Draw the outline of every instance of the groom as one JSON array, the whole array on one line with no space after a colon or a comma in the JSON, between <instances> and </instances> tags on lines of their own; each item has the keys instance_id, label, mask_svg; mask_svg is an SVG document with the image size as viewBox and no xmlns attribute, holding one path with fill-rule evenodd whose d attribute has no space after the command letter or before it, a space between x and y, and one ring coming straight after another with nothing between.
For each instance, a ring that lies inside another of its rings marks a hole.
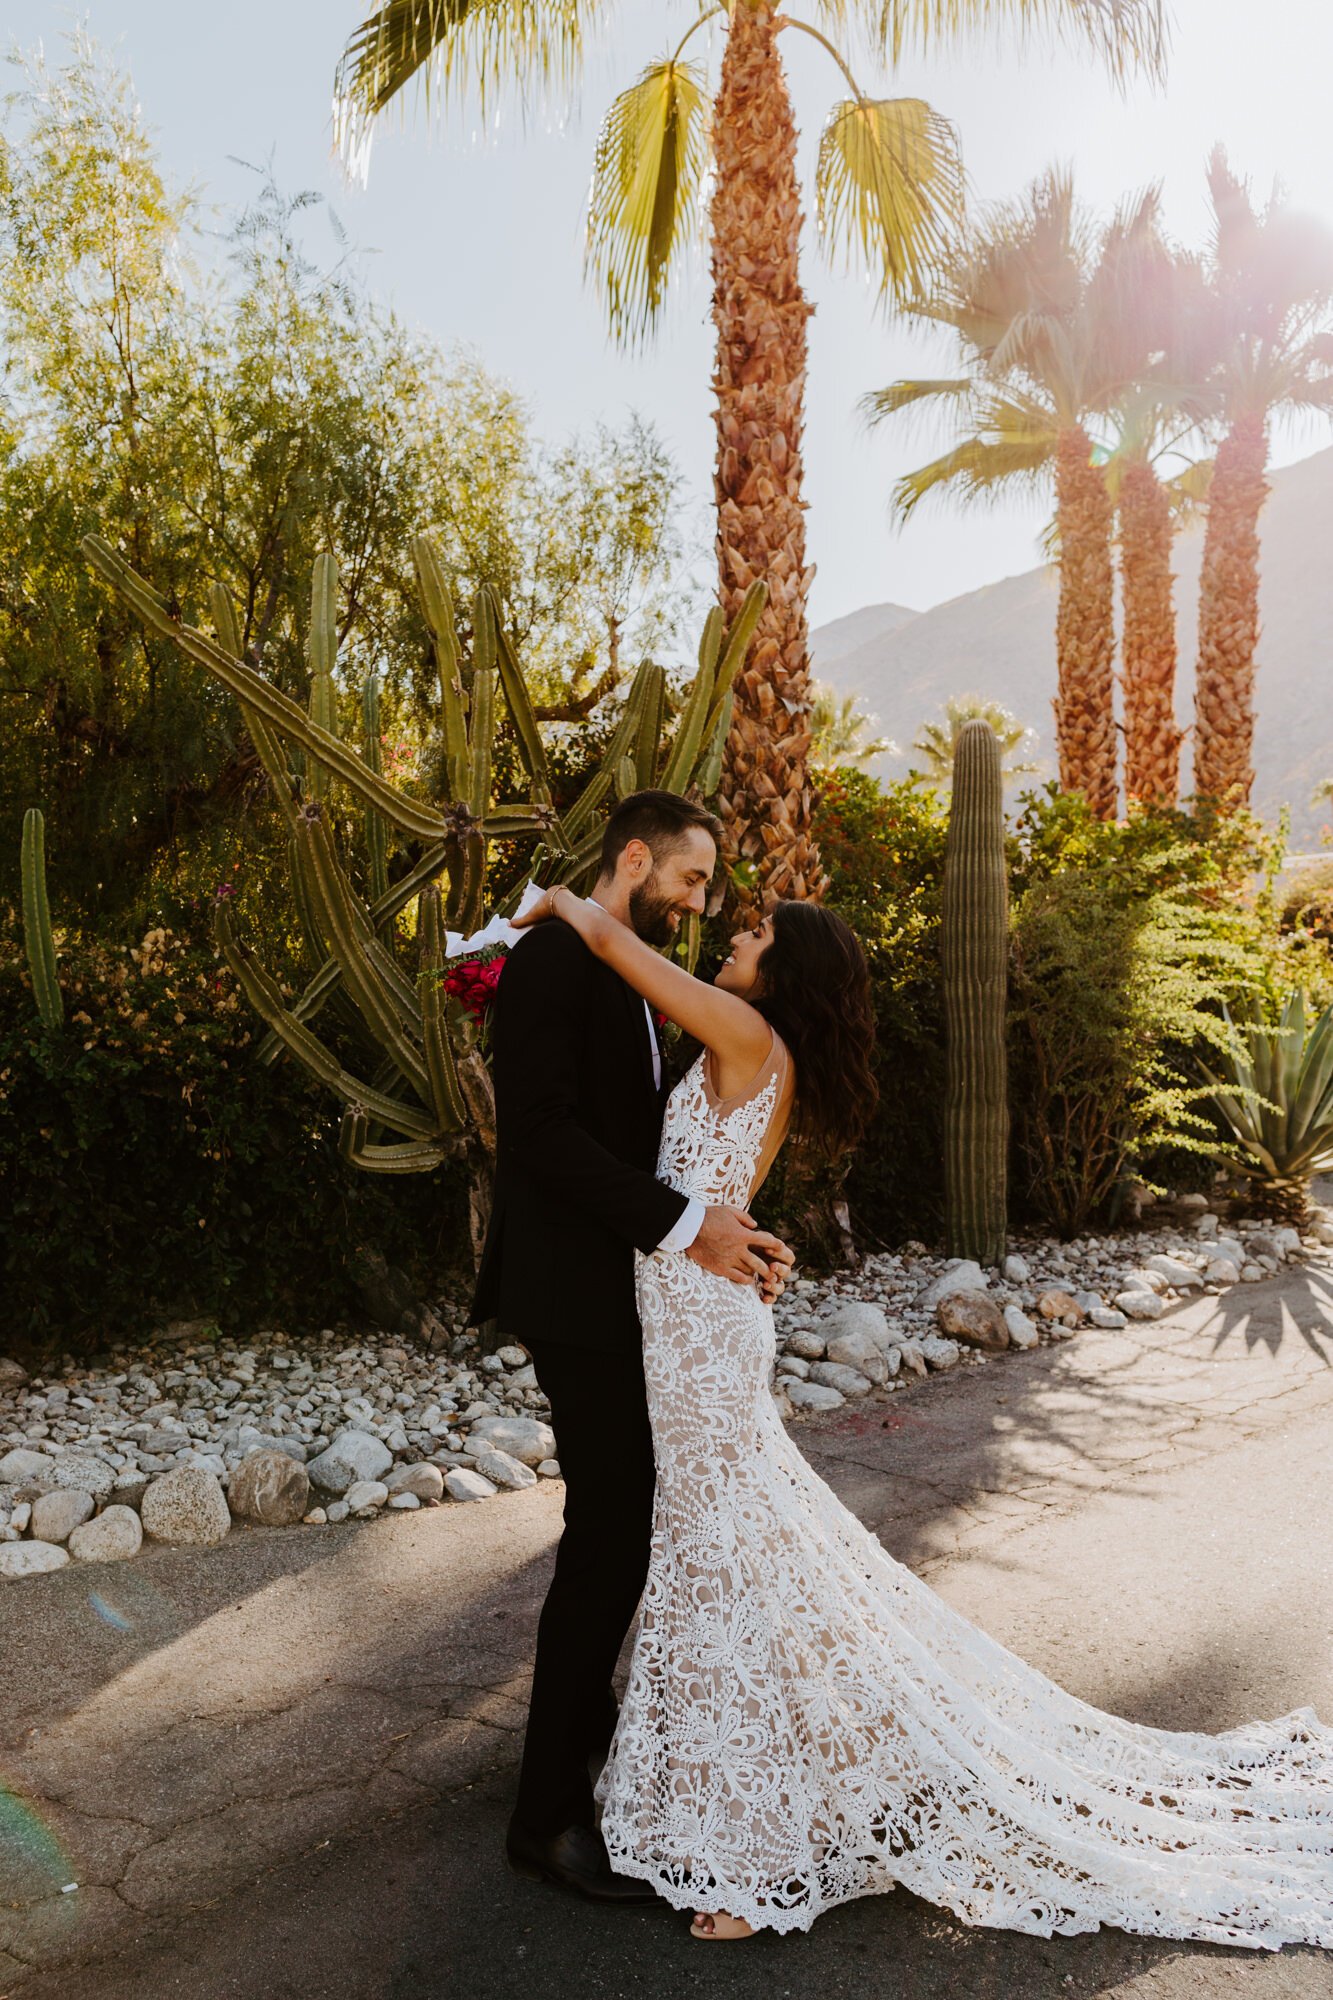
<instances>
[{"instance_id":1,"label":"groom","mask_svg":"<svg viewBox=\"0 0 1333 2000\"><path fill-rule=\"evenodd\" d=\"M652 1901L650 1887L613 1874L597 1827L588 1760L607 1748L617 1712L611 1677L647 1573L655 1476L634 1280L634 1251L684 1251L706 1270L777 1296L792 1260L790 1251L743 1212L690 1199L654 1178L665 1103L661 1045L649 1007L564 924L550 921L526 932L507 960L492 1012L498 1144L495 1202L471 1316L527 1347L550 1407L565 1488L564 1531L540 1622L522 1770L506 1849L514 1868L605 1902ZM619 803L608 819L594 899L651 945L668 945L687 913L703 914L720 828L710 813L674 794L645 790Z\"/></svg>"}]
</instances>

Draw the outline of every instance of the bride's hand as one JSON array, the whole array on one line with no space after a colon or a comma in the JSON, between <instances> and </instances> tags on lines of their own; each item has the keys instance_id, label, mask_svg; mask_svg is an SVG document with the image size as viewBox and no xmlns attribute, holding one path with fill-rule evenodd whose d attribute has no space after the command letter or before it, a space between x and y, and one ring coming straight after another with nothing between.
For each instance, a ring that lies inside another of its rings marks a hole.
<instances>
[{"instance_id":1,"label":"bride's hand","mask_svg":"<svg viewBox=\"0 0 1333 2000\"><path fill-rule=\"evenodd\" d=\"M509 920L513 929L524 929L551 918L556 914L553 903L554 890L546 890L529 908Z\"/></svg>"}]
</instances>

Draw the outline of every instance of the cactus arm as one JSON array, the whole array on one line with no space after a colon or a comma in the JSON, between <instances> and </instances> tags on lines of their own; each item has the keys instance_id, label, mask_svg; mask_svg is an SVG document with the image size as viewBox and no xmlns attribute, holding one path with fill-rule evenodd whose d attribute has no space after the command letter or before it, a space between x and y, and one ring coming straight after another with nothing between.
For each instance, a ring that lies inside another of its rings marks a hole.
<instances>
[{"instance_id":1,"label":"cactus arm","mask_svg":"<svg viewBox=\"0 0 1333 2000\"><path fill-rule=\"evenodd\" d=\"M340 1125L339 1152L347 1163L363 1170L376 1172L417 1173L437 1167L452 1155L452 1148L426 1141L407 1142L399 1145L370 1144L367 1139L368 1120L361 1106L350 1106L345 1112Z\"/></svg>"},{"instance_id":2,"label":"cactus arm","mask_svg":"<svg viewBox=\"0 0 1333 2000\"><path fill-rule=\"evenodd\" d=\"M42 1024L49 1033L57 1033L64 1021L64 1009L47 893L44 836L44 816L38 807L25 812L21 840L22 909L25 945L35 1005Z\"/></svg>"},{"instance_id":3,"label":"cactus arm","mask_svg":"<svg viewBox=\"0 0 1333 2000\"><path fill-rule=\"evenodd\" d=\"M467 801L478 822L483 822L491 805L491 788L494 715L493 711L495 674L493 669L476 664L473 675Z\"/></svg>"},{"instance_id":4,"label":"cactus arm","mask_svg":"<svg viewBox=\"0 0 1333 2000\"><path fill-rule=\"evenodd\" d=\"M649 666L645 661L638 671L631 686L624 710L605 753L599 771L594 774L579 797L563 816L564 831L574 844L586 830L588 822L612 786L621 761L630 755L636 741L648 687Z\"/></svg>"},{"instance_id":5,"label":"cactus arm","mask_svg":"<svg viewBox=\"0 0 1333 2000\"><path fill-rule=\"evenodd\" d=\"M448 864L450 843L444 842L431 847L404 876L390 886L385 895L373 904L369 913L373 924L378 928L405 906L428 882L437 878ZM323 964L290 1010L295 1020L304 1021L317 1014L342 981L337 961L330 957ZM268 1064L282 1053L282 1042L271 1032L258 1047L258 1059Z\"/></svg>"},{"instance_id":6,"label":"cactus arm","mask_svg":"<svg viewBox=\"0 0 1333 2000\"><path fill-rule=\"evenodd\" d=\"M719 718L722 704L730 691L737 672L743 663L768 598L767 584L758 580L750 586L729 632L725 648L717 669L710 710L704 733L710 740Z\"/></svg>"},{"instance_id":7,"label":"cactus arm","mask_svg":"<svg viewBox=\"0 0 1333 2000\"><path fill-rule=\"evenodd\" d=\"M713 604L706 616L698 650L698 668L711 691L713 685L725 630L724 613L719 605Z\"/></svg>"},{"instance_id":8,"label":"cactus arm","mask_svg":"<svg viewBox=\"0 0 1333 2000\"><path fill-rule=\"evenodd\" d=\"M706 666L701 664L684 705L677 727L675 738L661 780L662 789L683 794L698 761L706 722L711 704L712 674Z\"/></svg>"},{"instance_id":9,"label":"cactus arm","mask_svg":"<svg viewBox=\"0 0 1333 2000\"><path fill-rule=\"evenodd\" d=\"M333 676L336 657L337 564L332 555L326 552L318 555L313 565L308 653L311 676L308 716L314 725L332 736L337 736L336 696ZM307 787L311 797L320 801L328 795L328 776L323 766L314 760L307 771Z\"/></svg>"},{"instance_id":10,"label":"cactus arm","mask_svg":"<svg viewBox=\"0 0 1333 2000\"><path fill-rule=\"evenodd\" d=\"M945 1167L948 1254L992 1265L1002 1260L1006 1236L1006 1164L1008 1125L1005 1018L1008 946L1007 903L1001 766L998 739L988 723L975 719L962 726L956 745L944 875L942 954L946 1046Z\"/></svg>"},{"instance_id":11,"label":"cactus arm","mask_svg":"<svg viewBox=\"0 0 1333 2000\"><path fill-rule=\"evenodd\" d=\"M573 888L588 879L590 872L599 867L603 834L602 828L598 826L589 831L568 853L555 857L551 880L564 882ZM513 896L511 907L516 907L522 889Z\"/></svg>"},{"instance_id":12,"label":"cactus arm","mask_svg":"<svg viewBox=\"0 0 1333 2000\"><path fill-rule=\"evenodd\" d=\"M99 537L87 536L81 546L90 564L122 597L143 623L213 674L244 704L317 760L365 801L377 807L390 823L414 838L436 842L447 829L443 814L403 796L388 783L368 771L358 756L338 740L311 722L302 709L244 663L229 657L202 634L171 617L163 600Z\"/></svg>"},{"instance_id":13,"label":"cactus arm","mask_svg":"<svg viewBox=\"0 0 1333 2000\"><path fill-rule=\"evenodd\" d=\"M387 893L387 825L382 814L368 806L365 810L365 830L368 864L368 884L372 900L377 903ZM368 770L377 776L382 776L382 763L377 678L372 672L366 679L362 696L363 738L363 759Z\"/></svg>"},{"instance_id":14,"label":"cactus arm","mask_svg":"<svg viewBox=\"0 0 1333 2000\"><path fill-rule=\"evenodd\" d=\"M423 612L433 640L441 692L441 717L449 795L459 799L465 791L468 754L465 698L457 640L455 612L439 553L428 536L419 535L412 537L411 548Z\"/></svg>"},{"instance_id":15,"label":"cactus arm","mask_svg":"<svg viewBox=\"0 0 1333 2000\"><path fill-rule=\"evenodd\" d=\"M468 775L463 794L475 819L482 820L491 804L491 776L494 730L494 693L496 676L497 622L496 606L491 592L484 585L476 592L473 615L473 664L468 739Z\"/></svg>"},{"instance_id":16,"label":"cactus arm","mask_svg":"<svg viewBox=\"0 0 1333 2000\"><path fill-rule=\"evenodd\" d=\"M263 718L249 705L241 703L242 716L269 782L270 788L290 831L294 830L298 809L295 793L295 783L280 739ZM223 652L239 660L242 650L242 638L231 595L220 582L214 581L210 589L210 601L217 640Z\"/></svg>"},{"instance_id":17,"label":"cactus arm","mask_svg":"<svg viewBox=\"0 0 1333 2000\"><path fill-rule=\"evenodd\" d=\"M504 629L499 604L489 589L495 635L495 658L501 688L514 728L522 760L532 783L535 798L540 802L549 802L551 795L549 767L532 703L512 643Z\"/></svg>"},{"instance_id":18,"label":"cactus arm","mask_svg":"<svg viewBox=\"0 0 1333 2000\"><path fill-rule=\"evenodd\" d=\"M711 798L716 794L720 781L726 743L730 730L734 706L734 690L728 690L724 697L713 728L709 746L698 768L697 782L703 798Z\"/></svg>"},{"instance_id":19,"label":"cactus arm","mask_svg":"<svg viewBox=\"0 0 1333 2000\"><path fill-rule=\"evenodd\" d=\"M424 889L418 904L418 923L421 936L421 964L419 984L425 1058L436 1115L442 1130L459 1130L466 1124L467 1112L458 1079L445 1021L441 980L442 969L441 900L438 888Z\"/></svg>"},{"instance_id":20,"label":"cactus arm","mask_svg":"<svg viewBox=\"0 0 1333 2000\"><path fill-rule=\"evenodd\" d=\"M643 707L640 718L633 755L634 783L630 790L653 788L656 782L657 765L665 712L665 673L660 665L650 664Z\"/></svg>"},{"instance_id":21,"label":"cactus arm","mask_svg":"<svg viewBox=\"0 0 1333 2000\"><path fill-rule=\"evenodd\" d=\"M485 843L478 834L468 834L461 843L456 897L451 899L455 915L454 927L467 935L478 928L482 917L486 867Z\"/></svg>"},{"instance_id":22,"label":"cactus arm","mask_svg":"<svg viewBox=\"0 0 1333 2000\"><path fill-rule=\"evenodd\" d=\"M214 921L218 945L252 1006L311 1074L345 1102L358 1103L385 1125L408 1136L429 1140L436 1129L430 1113L380 1092L343 1069L321 1041L288 1011L276 983L247 949L234 938L225 905L219 905Z\"/></svg>"},{"instance_id":23,"label":"cactus arm","mask_svg":"<svg viewBox=\"0 0 1333 2000\"><path fill-rule=\"evenodd\" d=\"M407 1033L398 997L369 958L366 939L355 919L353 899L339 868L324 823L311 810L304 814L298 834L298 858L319 923L342 970L344 986L376 1042L395 1063L403 1077L425 1103L430 1101L430 1085L422 1058Z\"/></svg>"}]
</instances>

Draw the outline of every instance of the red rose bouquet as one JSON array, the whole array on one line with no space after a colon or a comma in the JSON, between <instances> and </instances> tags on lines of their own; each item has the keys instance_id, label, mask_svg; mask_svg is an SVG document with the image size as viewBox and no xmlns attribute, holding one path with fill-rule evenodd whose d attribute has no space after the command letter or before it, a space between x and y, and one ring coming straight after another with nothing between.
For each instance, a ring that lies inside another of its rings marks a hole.
<instances>
[{"instance_id":1,"label":"red rose bouquet","mask_svg":"<svg viewBox=\"0 0 1333 2000\"><path fill-rule=\"evenodd\" d=\"M506 955L503 949L492 949L483 954L449 963L442 981L445 992L458 1000L480 1025L484 1026L504 967Z\"/></svg>"}]
</instances>

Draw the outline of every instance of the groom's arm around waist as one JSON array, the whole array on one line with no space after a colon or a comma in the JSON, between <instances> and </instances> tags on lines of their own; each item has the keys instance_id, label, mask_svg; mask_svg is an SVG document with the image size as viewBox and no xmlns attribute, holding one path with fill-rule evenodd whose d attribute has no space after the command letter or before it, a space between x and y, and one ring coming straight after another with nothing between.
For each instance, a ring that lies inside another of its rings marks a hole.
<instances>
[{"instance_id":1,"label":"groom's arm around waist","mask_svg":"<svg viewBox=\"0 0 1333 2000\"><path fill-rule=\"evenodd\" d=\"M579 1117L579 1045L587 1031L589 1008L595 1004L594 962L581 941L564 927L551 925L514 950L506 964L498 995L494 1062L499 1118L499 1145L501 1166L514 1166L564 1204L576 1206L647 1254L674 1233L690 1203L647 1171L619 1159L588 1130Z\"/></svg>"}]
</instances>

